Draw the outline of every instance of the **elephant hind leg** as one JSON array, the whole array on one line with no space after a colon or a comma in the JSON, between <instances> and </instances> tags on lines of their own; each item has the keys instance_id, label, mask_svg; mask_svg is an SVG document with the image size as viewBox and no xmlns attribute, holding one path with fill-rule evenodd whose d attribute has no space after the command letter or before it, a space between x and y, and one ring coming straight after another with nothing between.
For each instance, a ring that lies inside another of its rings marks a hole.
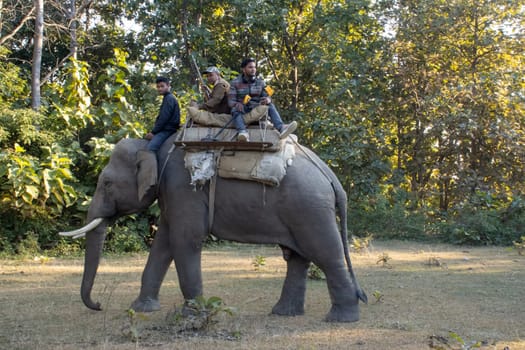
<instances>
[{"instance_id":1,"label":"elephant hind leg","mask_svg":"<svg viewBox=\"0 0 525 350\"><path fill-rule=\"evenodd\" d=\"M341 268L327 269L324 270L326 277L332 303L331 309L324 319L328 322L355 322L359 320L359 299L357 295L356 288L352 283L348 272L344 266L339 267Z\"/></svg>"},{"instance_id":2,"label":"elephant hind leg","mask_svg":"<svg viewBox=\"0 0 525 350\"><path fill-rule=\"evenodd\" d=\"M287 272L280 298L276 305L272 308L272 314L287 316L295 316L304 314L304 307L307 273L310 263L310 262L291 250L291 253L286 260L287 262Z\"/></svg>"}]
</instances>

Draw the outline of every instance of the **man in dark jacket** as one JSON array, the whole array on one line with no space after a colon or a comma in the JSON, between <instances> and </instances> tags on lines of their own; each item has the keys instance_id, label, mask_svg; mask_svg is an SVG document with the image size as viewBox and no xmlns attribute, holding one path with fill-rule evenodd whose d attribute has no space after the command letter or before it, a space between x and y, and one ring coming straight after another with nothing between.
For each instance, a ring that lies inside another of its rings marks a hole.
<instances>
[{"instance_id":1,"label":"man in dark jacket","mask_svg":"<svg viewBox=\"0 0 525 350\"><path fill-rule=\"evenodd\" d=\"M148 149L150 151L157 152L167 138L177 131L180 125L180 108L178 102L175 97L170 91L170 81L165 77L158 77L156 80L156 85L158 94L163 96L163 100L152 131L144 137L149 140Z\"/></svg>"},{"instance_id":2,"label":"man in dark jacket","mask_svg":"<svg viewBox=\"0 0 525 350\"><path fill-rule=\"evenodd\" d=\"M249 135L243 120L243 115L249 112L258 105L268 105L268 115L273 125L280 133L280 138L285 138L296 130L298 123L294 121L289 124L284 124L278 112L273 103L265 83L262 79L257 77L255 60L251 58L245 58L241 64L242 74L231 82L228 100L231 111L238 133L238 141L249 141Z\"/></svg>"}]
</instances>

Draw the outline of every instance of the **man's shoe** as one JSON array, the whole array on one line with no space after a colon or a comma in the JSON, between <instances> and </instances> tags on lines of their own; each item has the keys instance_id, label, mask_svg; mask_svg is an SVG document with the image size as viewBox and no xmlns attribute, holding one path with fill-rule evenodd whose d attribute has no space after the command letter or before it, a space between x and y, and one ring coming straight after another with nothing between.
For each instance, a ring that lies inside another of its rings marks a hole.
<instances>
[{"instance_id":1,"label":"man's shoe","mask_svg":"<svg viewBox=\"0 0 525 350\"><path fill-rule=\"evenodd\" d=\"M285 138L291 134L296 130L298 125L296 121L293 121L289 124L284 124L280 131L280 139L284 139Z\"/></svg>"},{"instance_id":2,"label":"man's shoe","mask_svg":"<svg viewBox=\"0 0 525 350\"><path fill-rule=\"evenodd\" d=\"M238 132L237 141L244 142L249 142L249 134L246 130Z\"/></svg>"}]
</instances>

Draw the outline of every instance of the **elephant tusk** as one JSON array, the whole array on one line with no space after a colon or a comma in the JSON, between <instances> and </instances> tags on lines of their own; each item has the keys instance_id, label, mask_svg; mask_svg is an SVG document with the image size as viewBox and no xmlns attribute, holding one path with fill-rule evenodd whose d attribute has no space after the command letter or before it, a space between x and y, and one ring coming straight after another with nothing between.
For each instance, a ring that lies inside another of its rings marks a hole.
<instances>
[{"instance_id":1,"label":"elephant tusk","mask_svg":"<svg viewBox=\"0 0 525 350\"><path fill-rule=\"evenodd\" d=\"M102 218L96 218L83 227L73 231L63 232L59 232L59 235L68 237L72 237L74 239L80 238L85 236L85 234L93 229L99 225L104 219Z\"/></svg>"}]
</instances>

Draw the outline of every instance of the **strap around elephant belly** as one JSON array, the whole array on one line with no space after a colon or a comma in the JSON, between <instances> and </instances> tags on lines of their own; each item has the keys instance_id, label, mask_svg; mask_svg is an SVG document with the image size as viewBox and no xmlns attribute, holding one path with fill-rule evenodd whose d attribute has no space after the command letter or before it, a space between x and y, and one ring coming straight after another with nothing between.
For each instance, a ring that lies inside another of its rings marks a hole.
<instances>
[{"instance_id":1,"label":"strap around elephant belly","mask_svg":"<svg viewBox=\"0 0 525 350\"><path fill-rule=\"evenodd\" d=\"M208 234L212 234L212 230L214 219L214 214L215 198L217 178L217 168L210 180L209 191L208 215ZM221 156L223 148L219 150L215 151L215 164L217 165Z\"/></svg>"}]
</instances>

